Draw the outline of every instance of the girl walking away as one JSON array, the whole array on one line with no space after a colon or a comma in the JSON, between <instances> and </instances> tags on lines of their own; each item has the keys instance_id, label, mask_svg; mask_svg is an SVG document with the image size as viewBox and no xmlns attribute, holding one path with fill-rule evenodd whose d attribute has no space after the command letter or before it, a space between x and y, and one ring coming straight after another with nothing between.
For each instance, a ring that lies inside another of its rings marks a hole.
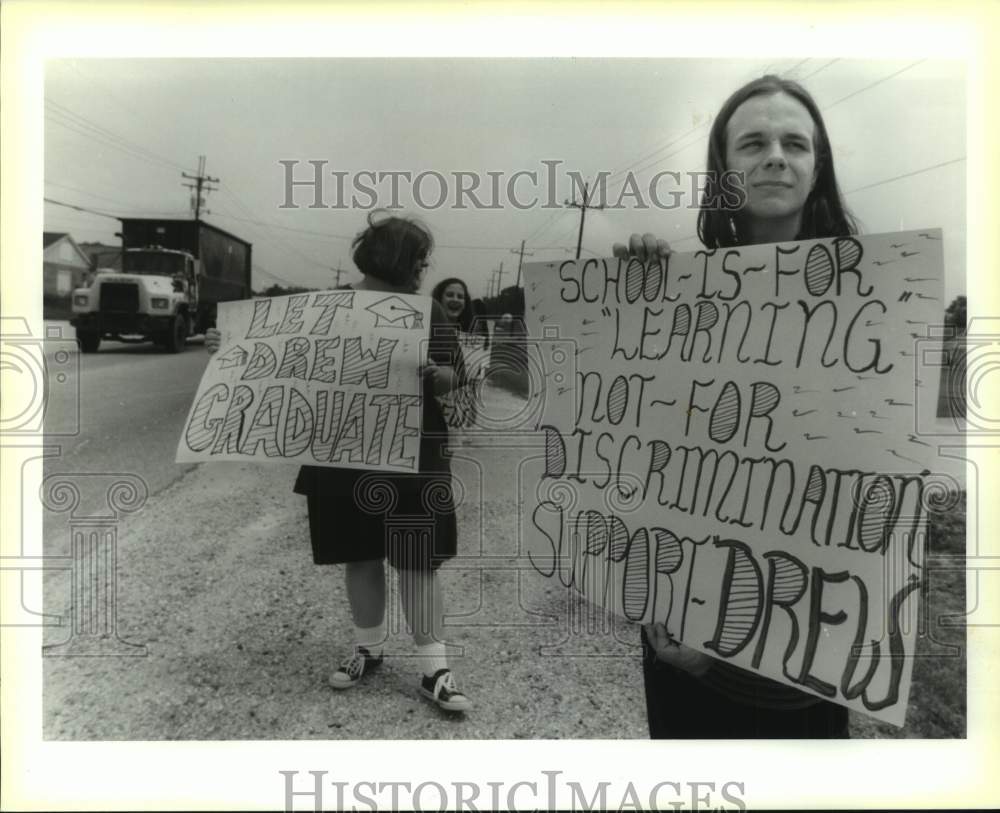
<instances>
[{"instance_id":1,"label":"girl walking away","mask_svg":"<svg viewBox=\"0 0 1000 813\"><path fill-rule=\"evenodd\" d=\"M810 94L798 83L766 75L737 90L724 104L709 133L708 183L698 221L698 236L707 249L852 235L858 230L842 199L834 171L832 150L821 114ZM848 737L848 709L710 657L676 641L664 624L654 623L643 629L645 694L650 735L654 738L827 738ZM717 197L718 180L726 170L742 172L747 196L744 207L734 213L707 204ZM669 245L653 236L632 234L629 245L615 244L614 255L646 257L669 254Z\"/></svg>"},{"instance_id":2,"label":"girl walking away","mask_svg":"<svg viewBox=\"0 0 1000 813\"><path fill-rule=\"evenodd\" d=\"M443 635L444 595L436 570L457 552L457 529L449 464L441 449L447 442L447 428L436 398L462 384L464 373L456 330L437 301L432 303L428 362L424 368L419 473L401 474L341 468L302 466L293 490L306 496L314 563L345 565L345 585L354 627L354 646L328 679L334 690L351 690L382 664L385 641L386 560L398 573L402 605L416 644L420 670L419 693L447 712L466 712L472 705L458 687L449 667ZM353 261L364 277L350 289L412 294L417 291L434 245L431 233L412 219L385 216L377 220L372 212L366 229L352 243ZM388 513L415 521L412 529L389 527ZM218 331L205 339L211 353L218 349Z\"/></svg>"}]
</instances>

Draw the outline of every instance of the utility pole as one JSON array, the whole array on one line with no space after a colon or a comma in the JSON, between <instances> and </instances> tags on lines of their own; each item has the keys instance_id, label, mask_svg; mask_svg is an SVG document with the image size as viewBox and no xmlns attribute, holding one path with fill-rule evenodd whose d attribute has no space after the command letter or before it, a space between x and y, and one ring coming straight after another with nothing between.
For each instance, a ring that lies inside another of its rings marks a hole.
<instances>
[{"instance_id":1,"label":"utility pole","mask_svg":"<svg viewBox=\"0 0 1000 813\"><path fill-rule=\"evenodd\" d=\"M334 272L336 274L336 278L335 287L340 287L341 275L346 272L340 267L340 263L338 261L338 265Z\"/></svg>"},{"instance_id":2,"label":"utility pole","mask_svg":"<svg viewBox=\"0 0 1000 813\"><path fill-rule=\"evenodd\" d=\"M503 263L501 260L500 264L499 269L495 270L494 272L496 276L496 290L494 295L499 295L502 289L502 277L505 272L503 270Z\"/></svg>"},{"instance_id":3,"label":"utility pole","mask_svg":"<svg viewBox=\"0 0 1000 813\"><path fill-rule=\"evenodd\" d=\"M195 190L192 202L192 207L194 211L195 221L200 219L201 208L205 202L201 192L216 191L215 188L208 186L208 183L220 183L219 179L205 175L206 156L203 155L199 157L199 164L198 175L192 176L182 171L182 177L195 181L195 184L182 184L186 187Z\"/></svg>"},{"instance_id":4,"label":"utility pole","mask_svg":"<svg viewBox=\"0 0 1000 813\"><path fill-rule=\"evenodd\" d=\"M585 182L583 194L583 201L579 203L567 200L564 204L570 207L580 208L581 212L581 216L576 253L576 259L580 258L585 217L585 213L588 208L593 209L601 209L605 208L603 204L599 206L590 205L589 183Z\"/></svg>"},{"instance_id":5,"label":"utility pole","mask_svg":"<svg viewBox=\"0 0 1000 813\"><path fill-rule=\"evenodd\" d=\"M511 253L519 254L519 261L515 286L520 288L521 282L521 273L523 262L523 257L527 254L528 257L533 256L533 252L525 252L525 240L522 240L520 250L510 249Z\"/></svg>"}]
</instances>

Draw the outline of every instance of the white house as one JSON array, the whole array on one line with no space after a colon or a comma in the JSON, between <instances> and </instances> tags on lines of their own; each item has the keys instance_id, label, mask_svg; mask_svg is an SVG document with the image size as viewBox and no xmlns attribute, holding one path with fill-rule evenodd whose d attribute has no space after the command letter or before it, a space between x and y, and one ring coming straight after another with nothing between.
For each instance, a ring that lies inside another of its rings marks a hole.
<instances>
[{"instance_id":1,"label":"white house","mask_svg":"<svg viewBox=\"0 0 1000 813\"><path fill-rule=\"evenodd\" d=\"M43 291L45 298L67 298L75 287L79 287L90 270L91 264L90 259L68 233L43 232Z\"/></svg>"}]
</instances>

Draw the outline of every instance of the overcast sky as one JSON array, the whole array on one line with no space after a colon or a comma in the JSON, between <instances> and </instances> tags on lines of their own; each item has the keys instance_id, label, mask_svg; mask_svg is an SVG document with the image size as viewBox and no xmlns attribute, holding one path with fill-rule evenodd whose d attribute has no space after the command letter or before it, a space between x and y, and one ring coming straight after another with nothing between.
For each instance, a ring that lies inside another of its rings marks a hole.
<instances>
[{"instance_id":1,"label":"overcast sky","mask_svg":"<svg viewBox=\"0 0 1000 813\"><path fill-rule=\"evenodd\" d=\"M580 219L579 208L541 208L550 196L560 204L573 193L569 172L588 179L608 171L608 202L616 201L627 170L633 170L644 199L656 172L688 173L704 169L709 123L722 102L739 85L767 71L798 79L813 93L826 117L841 187L866 234L938 226L945 230L945 301L965 291L965 82L962 64L935 60L882 61L820 58L774 60L590 60L546 59L430 60L66 59L46 63L45 197L125 217L190 217L190 195L180 171L196 172L199 154L207 157L206 173L222 181L208 196L206 220L253 243L255 290L276 283L330 287L337 265L348 271L343 281L358 278L349 257L349 240L365 223L362 207L309 209L315 198L307 188L294 191L298 209L285 209L285 161L297 161L296 178L312 177L309 161L327 161L323 203L338 204L334 171L344 172L347 199L355 172L437 172L448 182L448 203L432 210L415 206L407 183L400 183L400 204L430 226L438 243L425 287L446 276L461 276L477 296L487 292L492 270L504 265L503 285L513 284L521 240L536 261L573 256ZM630 197L622 210L587 210L583 253L604 256L631 232L651 231L685 252L697 249L694 209L639 209ZM70 232L76 240L117 244L115 220L46 203L45 230ZM502 209L455 210L456 171L481 176L480 199L490 203L490 171L500 179ZM540 197L539 205L518 209L506 197L507 182L516 171L538 172L537 186L523 175L514 190L521 203ZM665 204L677 189L690 201L687 181L664 177L657 188ZM430 175L419 188L426 202L435 203L440 184ZM558 161L556 190L549 190L543 160ZM376 185L379 205L391 202L388 180Z\"/></svg>"}]
</instances>

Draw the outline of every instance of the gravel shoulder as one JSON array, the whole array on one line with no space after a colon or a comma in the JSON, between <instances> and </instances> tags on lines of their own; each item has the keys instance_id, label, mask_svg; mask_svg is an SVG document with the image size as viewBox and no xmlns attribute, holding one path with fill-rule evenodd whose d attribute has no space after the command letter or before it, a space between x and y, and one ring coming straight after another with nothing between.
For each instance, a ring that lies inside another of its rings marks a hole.
<instances>
[{"instance_id":1,"label":"gravel shoulder","mask_svg":"<svg viewBox=\"0 0 1000 813\"><path fill-rule=\"evenodd\" d=\"M140 656L44 657L43 737L58 740L481 739L647 738L637 629L623 623L610 625L518 565L516 550L518 501L512 477L482 477L483 473L515 472L523 451L472 441L456 447L455 473L466 495L458 508L460 555L441 570L447 593L449 643L454 644L453 669L476 708L463 718L443 713L418 696L414 649L391 585L388 618L391 636L386 665L361 687L336 694L325 680L351 643L350 617L340 568L312 565L303 497L291 492L295 467L219 463L194 467L118 527L118 637L144 647ZM56 572L45 581L46 612L69 611L70 576ZM493 407L518 411L525 402L491 387L486 394ZM49 628L45 643L58 644L68 639L68 629ZM56 534L54 546L64 545L65 534Z\"/></svg>"}]
</instances>

